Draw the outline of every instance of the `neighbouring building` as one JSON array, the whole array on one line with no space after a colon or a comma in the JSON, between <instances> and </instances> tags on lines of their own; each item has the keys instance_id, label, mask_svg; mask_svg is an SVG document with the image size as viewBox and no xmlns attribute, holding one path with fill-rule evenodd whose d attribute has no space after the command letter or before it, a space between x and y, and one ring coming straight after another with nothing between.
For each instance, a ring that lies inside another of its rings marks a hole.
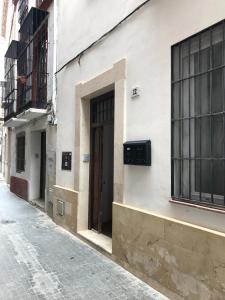
<instances>
[{"instance_id":1,"label":"neighbouring building","mask_svg":"<svg viewBox=\"0 0 225 300\"><path fill-rule=\"evenodd\" d=\"M225 220L224 216L225 200L224 186L225 164L224 112L225 60L225 4L224 0L199 0L105 1L92 1L58 1L57 87L57 113L58 123L57 136L56 185L54 191L54 219L57 223L106 249L121 264L146 279L151 279L187 299L225 299L225 254Z\"/></svg>"},{"instance_id":2,"label":"neighbouring building","mask_svg":"<svg viewBox=\"0 0 225 300\"><path fill-rule=\"evenodd\" d=\"M1 9L0 7L1 15L1 38L2 36L1 43L1 64L2 68L1 70L3 74L1 80L1 109L4 115L4 110L5 94L8 86L5 80L6 71L5 68L5 59L4 57L6 52L8 41L10 41L11 37L15 35L15 32L17 27L15 21L14 23L14 18L15 14L14 5L12 1L5 0L1 2ZM2 134L2 164L1 171L7 183L11 182L10 181L10 135L10 129L4 126L1 128Z\"/></svg>"},{"instance_id":3,"label":"neighbouring building","mask_svg":"<svg viewBox=\"0 0 225 300\"><path fill-rule=\"evenodd\" d=\"M4 95L5 86L4 77L4 55L6 47L5 39L4 36L1 35L0 40L0 98L3 99ZM2 101L0 104L0 172L2 172L3 168L3 143L4 131L3 127L4 121L4 111L1 105Z\"/></svg>"},{"instance_id":4,"label":"neighbouring building","mask_svg":"<svg viewBox=\"0 0 225 300\"><path fill-rule=\"evenodd\" d=\"M54 1L18 0L20 1L4 1L9 5L6 23L10 23L5 27L11 29L7 39L8 45L5 55L5 87L3 103L4 111L4 126L7 130L5 137L5 147L4 151L7 163L4 172L5 176L10 184L10 190L19 196L40 206L50 215L52 215L52 190L55 180L56 119L55 86L53 76L55 65L55 44L54 39L55 35L54 20Z\"/></svg>"},{"instance_id":5,"label":"neighbouring building","mask_svg":"<svg viewBox=\"0 0 225 300\"><path fill-rule=\"evenodd\" d=\"M0 8L0 98L1 102L0 109L0 172L4 171L5 162L4 157L4 137L5 131L3 126L4 122L4 111L2 105L2 100L4 96L5 87L4 74L4 56L6 49L6 19L8 4L4 2L5 3L1 3Z\"/></svg>"}]
</instances>

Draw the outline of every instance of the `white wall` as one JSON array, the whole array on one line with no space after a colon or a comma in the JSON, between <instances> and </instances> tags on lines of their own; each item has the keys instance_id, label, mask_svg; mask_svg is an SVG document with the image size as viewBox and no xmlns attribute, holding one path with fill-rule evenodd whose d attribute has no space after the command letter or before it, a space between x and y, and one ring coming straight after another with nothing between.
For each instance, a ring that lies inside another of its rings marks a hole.
<instances>
[{"instance_id":1,"label":"white wall","mask_svg":"<svg viewBox=\"0 0 225 300\"><path fill-rule=\"evenodd\" d=\"M4 57L6 50L6 42L4 38L2 37L0 37L0 81L4 80Z\"/></svg>"},{"instance_id":2,"label":"white wall","mask_svg":"<svg viewBox=\"0 0 225 300\"><path fill-rule=\"evenodd\" d=\"M29 0L29 9L33 7L36 7L36 0Z\"/></svg>"},{"instance_id":3,"label":"white wall","mask_svg":"<svg viewBox=\"0 0 225 300\"><path fill-rule=\"evenodd\" d=\"M20 128L13 129L12 139L11 146L12 144L11 151L11 170L10 175L27 180L29 186L29 190L28 194L29 200L33 200L39 198L40 184L40 151L41 147L40 132L46 130L47 125L47 121L46 116L38 120L35 120L24 126L18 127ZM16 137L20 132L25 132L25 171L17 173L16 169Z\"/></svg>"},{"instance_id":4,"label":"white wall","mask_svg":"<svg viewBox=\"0 0 225 300\"><path fill-rule=\"evenodd\" d=\"M92 1L88 0L83 1L77 0L73 0L68 3L65 1L58 1L59 21L58 32L59 36L58 43L59 49L67 49L58 54L58 61L59 65L63 65L66 61L74 56L98 38L122 19L133 9L139 4L145 1L141 0L114 0L116 1L107 0L103 1L99 0Z\"/></svg>"},{"instance_id":5,"label":"white wall","mask_svg":"<svg viewBox=\"0 0 225 300\"><path fill-rule=\"evenodd\" d=\"M72 150L74 156L75 96L75 84L92 78L111 67L116 62L125 57L127 62L126 136L126 140L151 139L152 145L152 167L125 166L125 203L167 216L173 217L218 230L225 231L225 218L221 214L169 203L171 192L171 155L170 151L171 141L170 125L171 119L171 46L176 43L225 18L225 0L191 0L187 1L173 0L153 0L129 19L118 29L82 57L80 65L76 62L68 66L57 75L58 91L57 105L58 109L57 167L57 184L65 187L74 188L74 164L72 172L61 171L61 152ZM60 1L59 14L59 29L58 68L82 49L87 46L140 3L142 1L102 1L75 1L68 6L64 1ZM141 96L135 100L131 100L130 95L131 88L138 84L141 89Z\"/></svg>"},{"instance_id":6,"label":"white wall","mask_svg":"<svg viewBox=\"0 0 225 300\"><path fill-rule=\"evenodd\" d=\"M14 5L11 0L10 2L9 0L8 6L8 10L6 28L6 34L5 38L7 43L7 47L10 44L11 40L18 40L18 33L19 27L18 20L17 15L18 17L18 10L14 11ZM17 3L17 7L18 9L18 5Z\"/></svg>"}]
</instances>

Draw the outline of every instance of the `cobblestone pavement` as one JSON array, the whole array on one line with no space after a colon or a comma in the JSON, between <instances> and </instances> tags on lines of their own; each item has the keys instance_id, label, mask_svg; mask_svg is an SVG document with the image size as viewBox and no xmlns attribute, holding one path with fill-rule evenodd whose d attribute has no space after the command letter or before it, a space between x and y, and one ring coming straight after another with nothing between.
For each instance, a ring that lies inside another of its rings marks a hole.
<instances>
[{"instance_id":1,"label":"cobblestone pavement","mask_svg":"<svg viewBox=\"0 0 225 300\"><path fill-rule=\"evenodd\" d=\"M46 215L23 200L10 193L6 184L1 179L0 184L0 300L42 300L47 299L52 300L75 299L92 300L123 299L156 299L164 300L168 299L157 292L94 249L92 248L54 224Z\"/></svg>"}]
</instances>

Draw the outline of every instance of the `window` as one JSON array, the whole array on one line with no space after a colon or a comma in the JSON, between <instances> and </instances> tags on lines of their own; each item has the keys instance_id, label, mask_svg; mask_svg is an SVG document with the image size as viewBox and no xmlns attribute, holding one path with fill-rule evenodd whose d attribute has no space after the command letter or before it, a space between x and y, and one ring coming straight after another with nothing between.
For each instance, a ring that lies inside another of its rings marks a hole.
<instances>
[{"instance_id":1,"label":"window","mask_svg":"<svg viewBox=\"0 0 225 300\"><path fill-rule=\"evenodd\" d=\"M25 171L25 135L22 135L17 137L17 149L16 166L17 172L20 172Z\"/></svg>"},{"instance_id":2,"label":"window","mask_svg":"<svg viewBox=\"0 0 225 300\"><path fill-rule=\"evenodd\" d=\"M192 202L203 205L224 208L225 204L224 178L225 172L225 23L221 22L178 44L172 47L172 160L172 198L182 201Z\"/></svg>"}]
</instances>

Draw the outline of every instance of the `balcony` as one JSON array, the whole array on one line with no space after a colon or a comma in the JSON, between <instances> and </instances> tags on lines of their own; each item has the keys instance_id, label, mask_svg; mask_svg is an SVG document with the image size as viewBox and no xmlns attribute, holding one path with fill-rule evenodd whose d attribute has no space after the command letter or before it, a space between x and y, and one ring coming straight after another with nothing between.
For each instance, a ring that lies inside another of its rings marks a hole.
<instances>
[{"instance_id":1,"label":"balcony","mask_svg":"<svg viewBox=\"0 0 225 300\"><path fill-rule=\"evenodd\" d=\"M13 39L9 46L5 55L6 58L17 59L19 56L21 52L22 52L26 45L25 43L14 40Z\"/></svg>"},{"instance_id":2,"label":"balcony","mask_svg":"<svg viewBox=\"0 0 225 300\"><path fill-rule=\"evenodd\" d=\"M0 113L0 121L4 120L4 113L3 108L4 110L4 103L3 105L5 93L5 81L0 81L0 95L2 106L1 104Z\"/></svg>"},{"instance_id":3,"label":"balcony","mask_svg":"<svg viewBox=\"0 0 225 300\"><path fill-rule=\"evenodd\" d=\"M13 88L10 88L10 81L1 81L0 83L1 99L2 107L4 111L4 113L2 117L1 115L1 119L4 120L4 126L7 127L17 127L23 125L23 124L28 121L22 119L18 120L15 116L16 116L15 103L15 91L17 91ZM11 70L14 68L10 67L10 71Z\"/></svg>"},{"instance_id":4,"label":"balcony","mask_svg":"<svg viewBox=\"0 0 225 300\"><path fill-rule=\"evenodd\" d=\"M33 36L36 32L42 25L45 21L47 16L48 16L48 12L45 10L40 9L32 7L29 12L24 19L22 24L21 25L19 32L21 34L22 38L22 40L24 40L28 39Z\"/></svg>"},{"instance_id":5,"label":"balcony","mask_svg":"<svg viewBox=\"0 0 225 300\"><path fill-rule=\"evenodd\" d=\"M5 122L9 120L10 118L15 117L16 113L15 107L16 91L14 84L14 80L12 80L9 78L7 78L7 80L5 83L5 94L4 98L2 102L2 107L4 110L4 120ZM15 66L12 66L12 71L14 67Z\"/></svg>"},{"instance_id":6,"label":"balcony","mask_svg":"<svg viewBox=\"0 0 225 300\"><path fill-rule=\"evenodd\" d=\"M18 75L17 86L17 114L21 114L22 112L31 108L45 109L47 105L47 52L48 48L47 27L47 22L45 22L36 34L34 38L26 47L18 59L17 70Z\"/></svg>"},{"instance_id":7,"label":"balcony","mask_svg":"<svg viewBox=\"0 0 225 300\"><path fill-rule=\"evenodd\" d=\"M17 59L20 53L24 47L24 44L17 41L13 40L9 46L5 55L5 77L4 88L2 84L2 107L4 110L4 120L5 122L16 115L16 108L17 86Z\"/></svg>"},{"instance_id":8,"label":"balcony","mask_svg":"<svg viewBox=\"0 0 225 300\"><path fill-rule=\"evenodd\" d=\"M5 96L2 105L4 106L5 118L5 126L10 127L17 127L36 118L38 118L47 113L46 106L47 108L47 63L48 41L48 22L47 18L48 12L37 8L31 8L29 12L27 10L28 5L28 1L19 0L19 9L21 18L20 37L20 41L13 41L6 52L5 77L6 83L4 89Z\"/></svg>"}]
</instances>

